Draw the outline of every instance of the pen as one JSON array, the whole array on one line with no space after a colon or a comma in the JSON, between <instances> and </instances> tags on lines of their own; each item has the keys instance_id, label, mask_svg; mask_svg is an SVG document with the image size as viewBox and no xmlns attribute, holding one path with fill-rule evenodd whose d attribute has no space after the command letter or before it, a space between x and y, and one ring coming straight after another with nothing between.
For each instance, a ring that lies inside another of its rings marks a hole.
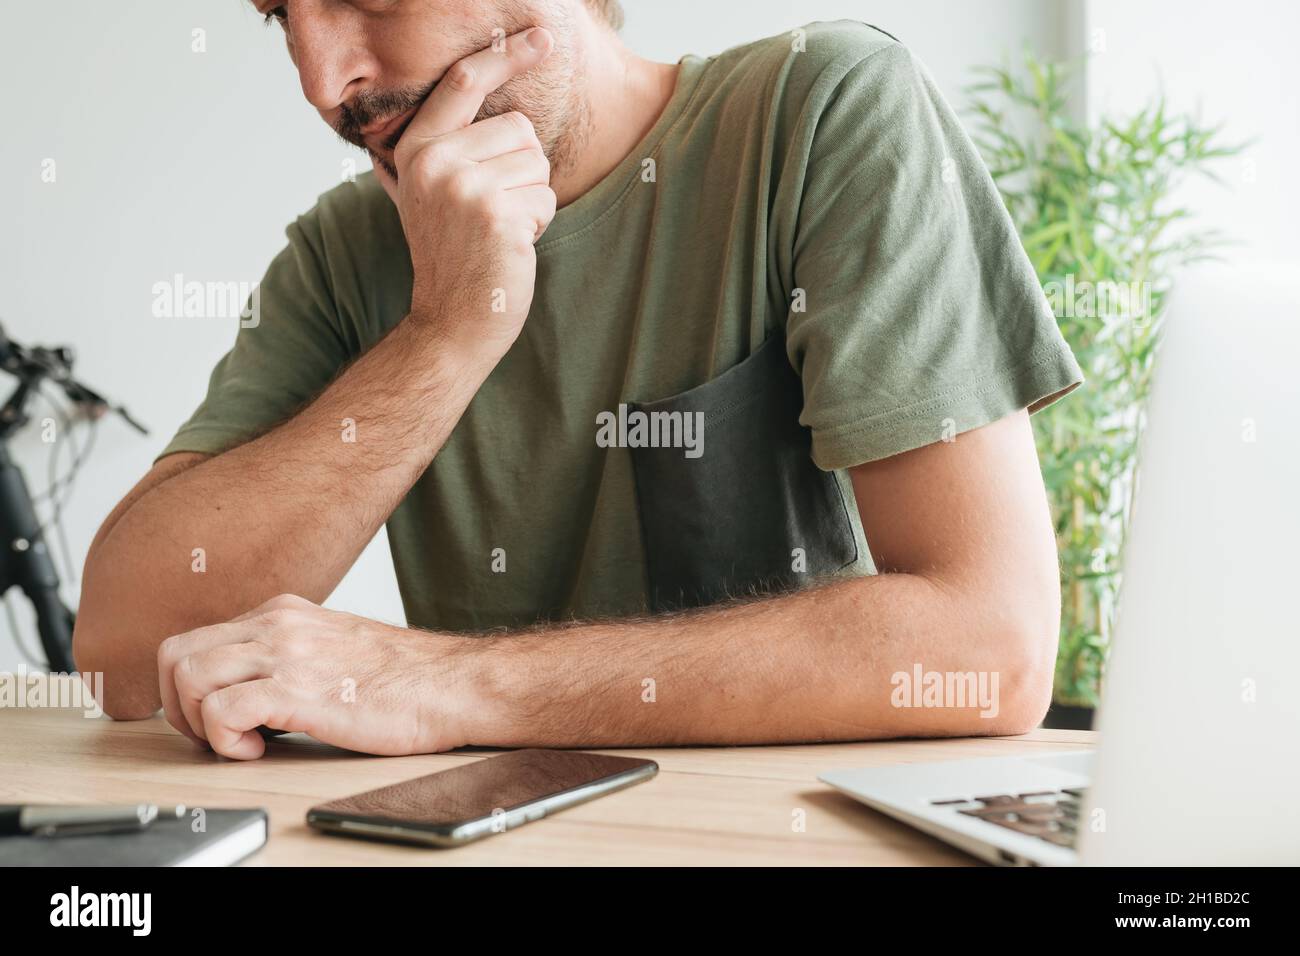
<instances>
[{"instance_id":1,"label":"pen","mask_svg":"<svg viewBox=\"0 0 1300 956\"><path fill-rule=\"evenodd\" d=\"M0 805L0 836L9 835L59 836L124 832L143 830L160 817L160 808L152 803L119 806L35 805ZM184 814L185 806L167 807L165 813L178 817Z\"/></svg>"}]
</instances>

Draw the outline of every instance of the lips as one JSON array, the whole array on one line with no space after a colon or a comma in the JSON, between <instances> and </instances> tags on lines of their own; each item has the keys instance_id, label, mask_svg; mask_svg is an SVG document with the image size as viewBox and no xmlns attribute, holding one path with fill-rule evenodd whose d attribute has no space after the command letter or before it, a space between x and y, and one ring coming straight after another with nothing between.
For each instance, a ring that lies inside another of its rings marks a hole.
<instances>
[{"instance_id":1,"label":"lips","mask_svg":"<svg viewBox=\"0 0 1300 956\"><path fill-rule=\"evenodd\" d=\"M414 116L416 109L412 109L379 123L364 127L361 131L364 138L369 141L373 140L385 145L400 130L404 130L404 128Z\"/></svg>"}]
</instances>

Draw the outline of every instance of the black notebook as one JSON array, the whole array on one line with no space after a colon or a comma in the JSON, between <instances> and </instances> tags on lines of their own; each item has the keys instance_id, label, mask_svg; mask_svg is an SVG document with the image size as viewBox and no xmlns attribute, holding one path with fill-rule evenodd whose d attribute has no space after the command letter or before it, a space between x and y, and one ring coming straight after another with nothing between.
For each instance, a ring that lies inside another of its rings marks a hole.
<instances>
[{"instance_id":1,"label":"black notebook","mask_svg":"<svg viewBox=\"0 0 1300 956\"><path fill-rule=\"evenodd\" d=\"M194 832L195 819L189 814L179 819L162 819L138 832L75 836L43 837L22 835L0 837L0 867L41 866L131 867L142 866L230 866L253 854L266 843L268 831L266 811L259 809L243 810L207 810L203 832Z\"/></svg>"}]
</instances>

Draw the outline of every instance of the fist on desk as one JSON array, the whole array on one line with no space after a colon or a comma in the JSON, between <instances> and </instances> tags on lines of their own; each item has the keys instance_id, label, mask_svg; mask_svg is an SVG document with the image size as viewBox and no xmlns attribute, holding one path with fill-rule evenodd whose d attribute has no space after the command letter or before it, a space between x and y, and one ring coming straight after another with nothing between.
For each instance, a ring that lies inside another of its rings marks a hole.
<instances>
[{"instance_id":1,"label":"fist on desk","mask_svg":"<svg viewBox=\"0 0 1300 956\"><path fill-rule=\"evenodd\" d=\"M471 670L465 666L473 640L394 627L349 614L324 609L304 599L285 594L227 623L198 629L168 638L158 649L158 667L161 695L168 722L196 743L233 759L255 759L264 755L266 745L259 726L306 733L327 744L378 755L400 755L443 751L468 744L461 716L474 712L469 692Z\"/></svg>"}]
</instances>

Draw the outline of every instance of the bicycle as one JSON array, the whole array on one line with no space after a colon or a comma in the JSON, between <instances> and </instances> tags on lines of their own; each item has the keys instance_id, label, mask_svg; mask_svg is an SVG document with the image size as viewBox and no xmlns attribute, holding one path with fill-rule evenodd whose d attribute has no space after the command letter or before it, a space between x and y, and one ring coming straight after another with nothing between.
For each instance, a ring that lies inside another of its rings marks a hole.
<instances>
[{"instance_id":1,"label":"bicycle","mask_svg":"<svg viewBox=\"0 0 1300 956\"><path fill-rule=\"evenodd\" d=\"M54 518L42 525L23 471L10 454L9 440L31 420L30 403L38 394L55 404L41 389L47 382L59 388L74 407L93 425L108 413L114 413L143 435L149 434L121 405L115 405L72 377L74 354L70 347L24 347L9 339L0 325L0 370L11 374L19 383L0 409L0 596L6 600L11 587L22 589L35 611L39 637L50 671L72 673L76 670L71 650L75 614L59 596L60 580L46 539L49 528L58 523L63 502L55 498L61 486L69 489L93 442L94 431L84 448L74 451L73 465L66 479L53 480L47 493L54 505ZM71 417L64 416L64 425L71 434Z\"/></svg>"}]
</instances>

